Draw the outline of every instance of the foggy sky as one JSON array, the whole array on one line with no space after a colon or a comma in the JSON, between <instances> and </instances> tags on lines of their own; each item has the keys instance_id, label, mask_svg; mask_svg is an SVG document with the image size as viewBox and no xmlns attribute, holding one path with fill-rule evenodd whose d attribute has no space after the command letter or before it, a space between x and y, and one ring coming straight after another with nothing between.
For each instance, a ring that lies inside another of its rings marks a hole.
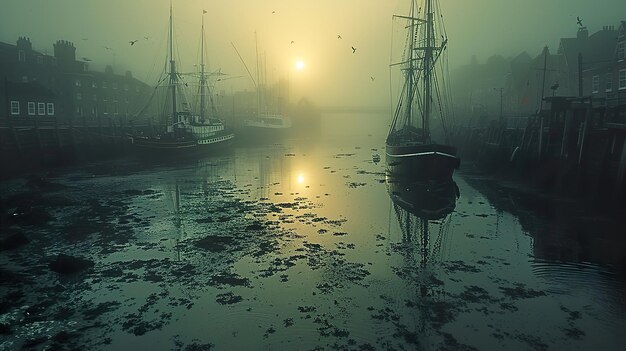
<instances>
[{"instance_id":1,"label":"foggy sky","mask_svg":"<svg viewBox=\"0 0 626 351\"><path fill-rule=\"evenodd\" d=\"M268 83L284 78L290 81L292 102L305 95L319 105L346 105L385 106L390 103L389 82L390 45L392 29L392 14L407 14L409 0L174 0L174 19L180 71L192 72L199 59L200 27L203 9L208 12L204 16L208 58L211 69L242 77L222 82L216 89L228 91L254 88L230 42L235 44L251 70L255 69L255 30L258 36L259 54L266 55ZM128 68L141 80L152 85L165 63L169 0L0 0L0 41L14 44L19 36L30 36L34 49L52 55L54 41L61 39L73 41L77 49L76 58L91 58L90 69L101 70L110 63L119 74ZM591 34L607 25L618 26L620 20L626 20L626 3L622 0L440 0L449 39L450 66L468 63L473 54L481 61L493 54L515 55L525 50L535 57L546 44L555 53L560 37L575 37L577 29L576 17L580 16ZM306 63L304 71L295 71L294 64L298 58ZM136 39L137 43L131 47L128 41ZM352 54L351 45L358 49Z\"/></svg>"}]
</instances>

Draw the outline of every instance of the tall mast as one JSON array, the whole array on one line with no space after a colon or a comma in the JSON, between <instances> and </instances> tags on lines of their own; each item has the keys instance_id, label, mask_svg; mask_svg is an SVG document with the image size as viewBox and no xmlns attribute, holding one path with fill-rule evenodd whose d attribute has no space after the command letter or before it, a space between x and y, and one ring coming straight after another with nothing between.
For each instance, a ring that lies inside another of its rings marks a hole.
<instances>
[{"instance_id":1,"label":"tall mast","mask_svg":"<svg viewBox=\"0 0 626 351\"><path fill-rule=\"evenodd\" d=\"M263 57L263 66L264 71L263 75L264 79L264 83L263 100L265 105L264 108L264 112L269 115L269 106L267 106L271 104L271 92L268 87L267 82L267 56L266 52L264 52Z\"/></svg>"},{"instance_id":2,"label":"tall mast","mask_svg":"<svg viewBox=\"0 0 626 351\"><path fill-rule=\"evenodd\" d=\"M426 5L426 37L424 63L424 105L423 126L424 138L426 142L430 142L429 119L430 119L432 94L431 89L431 79L434 43L433 42L434 33L432 6L432 0L427 0Z\"/></svg>"},{"instance_id":3,"label":"tall mast","mask_svg":"<svg viewBox=\"0 0 626 351\"><path fill-rule=\"evenodd\" d=\"M172 3L170 0L170 11L169 46L170 65L169 82L169 86L171 91L172 105L172 119L173 123L176 123L176 91L177 79L176 68L174 59L173 54L173 30Z\"/></svg>"},{"instance_id":4,"label":"tall mast","mask_svg":"<svg viewBox=\"0 0 626 351\"><path fill-rule=\"evenodd\" d=\"M201 60L200 67L201 65L200 82L200 120L204 122L205 106L205 90L206 78L205 74L204 53L204 14L207 12L203 10L202 20L201 35Z\"/></svg>"},{"instance_id":5,"label":"tall mast","mask_svg":"<svg viewBox=\"0 0 626 351\"><path fill-rule=\"evenodd\" d=\"M259 64L258 47L258 43L257 34L255 30L255 43L256 61L256 65L257 85L257 118L260 118L260 88L261 90L260 83L261 85L259 78Z\"/></svg>"},{"instance_id":6,"label":"tall mast","mask_svg":"<svg viewBox=\"0 0 626 351\"><path fill-rule=\"evenodd\" d=\"M408 56L409 67L407 71L408 77L408 81L407 98L408 104L406 112L406 120L409 125L413 124L412 123L412 110L414 90L414 85L413 81L414 75L414 59L413 59L417 25L415 21L411 19L411 26L409 46L409 58ZM411 1L410 17L413 18L415 15L415 1Z\"/></svg>"}]
</instances>

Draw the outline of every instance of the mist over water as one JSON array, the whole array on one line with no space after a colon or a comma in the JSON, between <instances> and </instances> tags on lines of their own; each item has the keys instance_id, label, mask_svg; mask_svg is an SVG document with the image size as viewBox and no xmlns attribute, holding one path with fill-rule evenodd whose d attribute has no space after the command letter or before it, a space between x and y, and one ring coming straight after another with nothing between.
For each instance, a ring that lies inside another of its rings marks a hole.
<instances>
[{"instance_id":1,"label":"mist over water","mask_svg":"<svg viewBox=\"0 0 626 351\"><path fill-rule=\"evenodd\" d=\"M2 335L0 346L6 350L28 343L108 350L140 348L167 349L215 348L219 349L414 348L437 349L527 349L531 348L616 349L623 341L625 284L619 266L624 254L589 242L598 230L619 241L619 230L597 214L577 219L577 204L558 203L558 222L545 212L541 195L498 186L484 178L461 172L453 178L458 188L446 201L452 206L434 216L420 217L418 207L406 207L408 185L389 183L381 163L373 163L371 155L382 152L387 123L380 114L323 114L319 133L263 145L236 146L227 153L175 162L147 163L131 158L48 172L38 188L42 196L36 206L52 216L44 226L20 226L31 239L27 247L2 253L2 295L9 308L3 310L0 321L10 327L11 333ZM60 280L43 266L59 253L87 257L95 263L91 269ZM2 184L2 197L12 199L34 184L18 178ZM578 223L576 233L570 232L570 223ZM361 124L367 129L349 128Z\"/></svg>"}]
</instances>

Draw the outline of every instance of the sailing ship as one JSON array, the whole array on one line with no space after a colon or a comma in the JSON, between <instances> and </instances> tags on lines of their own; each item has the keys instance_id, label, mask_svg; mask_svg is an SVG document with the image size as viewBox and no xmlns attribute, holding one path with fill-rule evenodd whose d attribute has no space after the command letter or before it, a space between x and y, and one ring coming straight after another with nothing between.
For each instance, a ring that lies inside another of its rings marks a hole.
<instances>
[{"instance_id":1,"label":"sailing ship","mask_svg":"<svg viewBox=\"0 0 626 351\"><path fill-rule=\"evenodd\" d=\"M258 139L270 138L284 136L292 127L292 122L290 118L272 106L268 92L266 74L261 77L259 65L260 65L258 50L258 43L255 32L256 69L256 81L251 78L256 87L257 97L257 109L256 114L253 118L247 119L243 121L243 129L247 137Z\"/></svg>"},{"instance_id":2,"label":"sailing ship","mask_svg":"<svg viewBox=\"0 0 626 351\"><path fill-rule=\"evenodd\" d=\"M211 87L209 86L204 61L204 15L207 11L203 11L202 24L200 72L197 74L200 92L199 114L193 114L183 88L189 84L182 81L182 76L177 70L174 55L172 6L170 2L168 49L169 68L159 80L160 83L165 83L167 90L164 101L164 105L160 107L160 111L168 111L164 117L165 121L165 127L163 131L149 136L136 136L132 139L134 147L141 151L162 155L166 153L185 154L204 152L220 148L228 144L234 137L234 133L228 129L217 115L217 110L212 100ZM158 99L159 89L155 89L149 101L140 114L146 111L154 100ZM210 109L207 108L207 95L209 99Z\"/></svg>"},{"instance_id":3,"label":"sailing ship","mask_svg":"<svg viewBox=\"0 0 626 351\"><path fill-rule=\"evenodd\" d=\"M417 8L416 0L411 0L409 16L394 15L395 19L406 21L407 33L404 58L401 62L393 63L392 66L401 66L404 80L386 141L386 157L388 173L394 176L423 181L446 181L451 179L454 171L461 164L455 147L447 144L436 143L431 133L431 118L434 114L436 106L440 108L438 112L447 139L445 120L447 116L447 105L442 85L443 77L436 76L438 64L446 48L447 42L442 23L435 24L435 19L441 19L440 14L434 11L440 7L434 4L435 0L426 0L424 12Z\"/></svg>"}]
</instances>

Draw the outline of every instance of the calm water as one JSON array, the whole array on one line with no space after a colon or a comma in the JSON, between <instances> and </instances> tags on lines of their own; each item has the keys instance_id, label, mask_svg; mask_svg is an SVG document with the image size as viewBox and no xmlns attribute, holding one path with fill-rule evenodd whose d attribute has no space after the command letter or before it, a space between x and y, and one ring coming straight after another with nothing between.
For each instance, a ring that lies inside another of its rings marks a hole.
<instances>
[{"instance_id":1,"label":"calm water","mask_svg":"<svg viewBox=\"0 0 626 351\"><path fill-rule=\"evenodd\" d=\"M623 268L626 253L622 225L607 217L583 211L577 203L552 201L476 176L460 173L454 177L460 193L451 212L430 220L421 219L392 201L384 173L384 144L387 116L340 114L324 116L320 133L263 146L239 146L227 154L171 164L141 165L131 159L60 170L46 177L59 187L46 190L35 205L51 214L51 220L41 225L15 225L12 230L22 231L31 241L20 248L0 252L2 267L0 322L7 327L0 335L0 349L45 348L188 350L221 349L505 349L619 349L626 340L626 289ZM47 267L59 252L94 260L94 268L69 278L60 278ZM25 191L25 179L2 183L2 197ZM373 153L381 154L383 163L372 163Z\"/></svg>"}]
</instances>

